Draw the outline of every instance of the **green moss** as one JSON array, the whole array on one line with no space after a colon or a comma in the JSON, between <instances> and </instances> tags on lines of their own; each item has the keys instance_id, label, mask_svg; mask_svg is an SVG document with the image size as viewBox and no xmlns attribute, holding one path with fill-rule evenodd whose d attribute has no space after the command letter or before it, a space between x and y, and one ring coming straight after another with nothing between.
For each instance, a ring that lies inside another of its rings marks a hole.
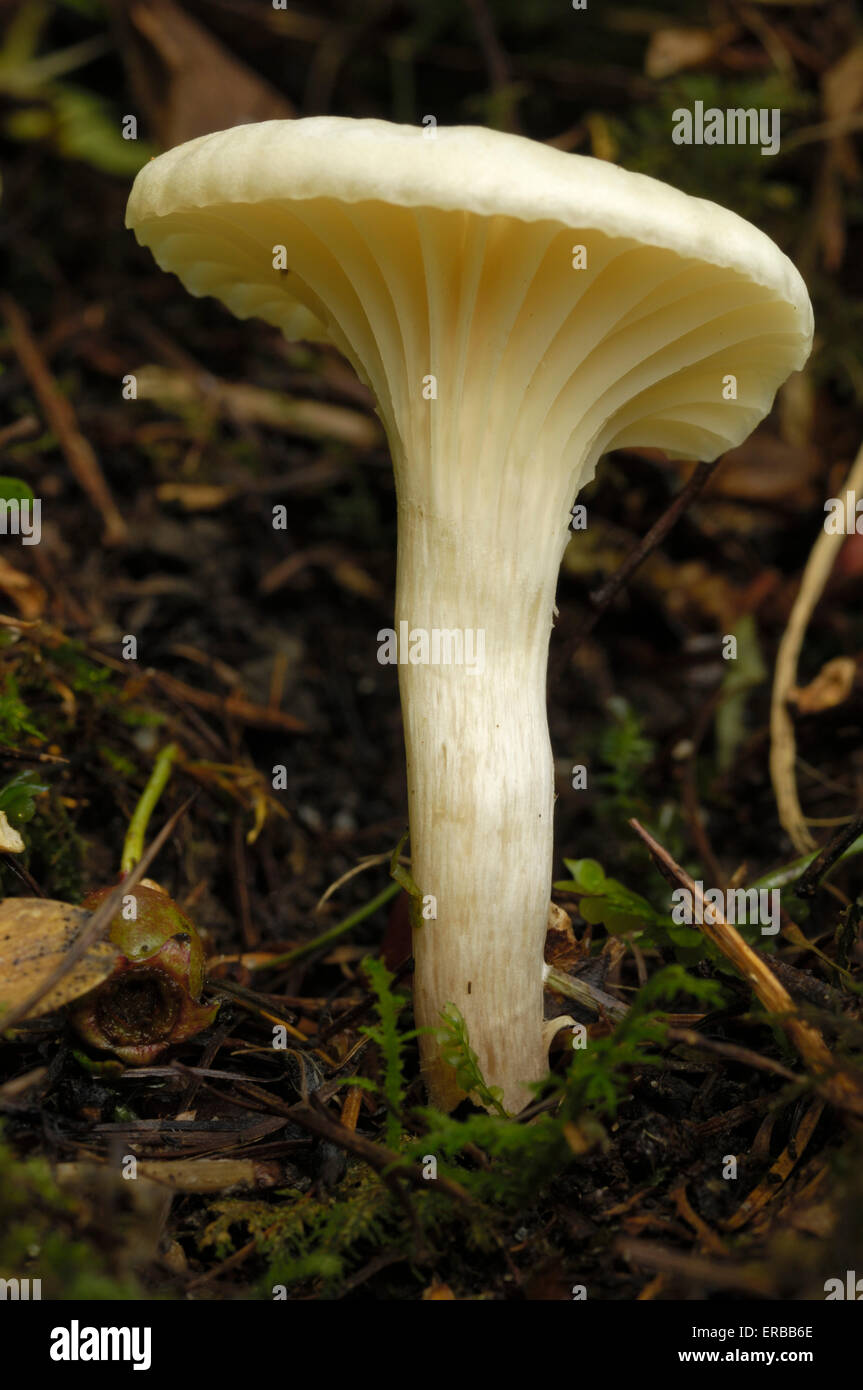
<instances>
[{"instance_id":1,"label":"green moss","mask_svg":"<svg viewBox=\"0 0 863 1390\"><path fill-rule=\"evenodd\" d=\"M75 822L55 789L40 802L38 813L29 823L26 833L27 850L23 858L38 882L44 884L52 897L69 902L79 902L84 889L87 842L78 834Z\"/></svg>"},{"instance_id":2,"label":"green moss","mask_svg":"<svg viewBox=\"0 0 863 1390\"><path fill-rule=\"evenodd\" d=\"M715 1005L719 991L714 983L693 979L678 965L658 971L612 1036L591 1040L589 1048L574 1052L568 1070L535 1087L538 1094L558 1102L528 1124L486 1112L446 1115L426 1106L402 1114L400 1132L387 1125L387 1141L400 1157L381 1175L353 1161L337 1191L278 1192L267 1198L225 1199L214 1204L199 1244L222 1259L251 1238L267 1268L257 1288L260 1297L274 1298L273 1289L311 1285L325 1297L341 1291L351 1275L383 1250L396 1261L433 1267L448 1280L462 1283L468 1257L482 1267L489 1281L508 1277L505 1250L512 1242L514 1228L538 1214L551 1186L577 1162L573 1144L584 1154L606 1141L602 1121L614 1118L629 1090L633 1071L662 1061L653 1050L665 1041L666 1016L656 1008L682 995ZM361 1078L364 1088L387 1099L389 1121L405 1106L400 1067L401 1048L393 1040L401 998L391 994L391 976L381 967L373 973L378 1024L365 1030L381 1052L380 1080ZM452 1059L477 1095L488 1095L462 1019L455 1028L451 1016L447 1036ZM419 1169L429 1186L405 1184L402 1164ZM438 1185L440 1178L458 1184L467 1200Z\"/></svg>"},{"instance_id":3,"label":"green moss","mask_svg":"<svg viewBox=\"0 0 863 1390\"><path fill-rule=\"evenodd\" d=\"M0 742L8 746L15 746L23 733L41 740L45 737L33 722L30 708L21 695L18 681L13 671L6 671L0 684Z\"/></svg>"},{"instance_id":4,"label":"green moss","mask_svg":"<svg viewBox=\"0 0 863 1390\"><path fill-rule=\"evenodd\" d=\"M41 1299L74 1300L125 1300L146 1297L131 1275L118 1276L112 1271L109 1257L86 1239L81 1230L85 1219L74 1198L59 1189L45 1160L39 1157L20 1159L0 1132L0 1279L41 1280Z\"/></svg>"}]
</instances>

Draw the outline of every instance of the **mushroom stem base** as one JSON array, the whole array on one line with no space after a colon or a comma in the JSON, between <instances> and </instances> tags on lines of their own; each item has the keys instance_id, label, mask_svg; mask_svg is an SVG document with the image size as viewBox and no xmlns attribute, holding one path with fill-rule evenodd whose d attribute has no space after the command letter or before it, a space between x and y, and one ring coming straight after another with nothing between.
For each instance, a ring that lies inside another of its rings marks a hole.
<instances>
[{"instance_id":1,"label":"mushroom stem base","mask_svg":"<svg viewBox=\"0 0 863 1390\"><path fill-rule=\"evenodd\" d=\"M553 856L553 765L546 718L546 665L556 579L566 528L546 539L538 575L526 573L510 555L505 570L471 526L460 527L429 516L427 508L400 506L396 616L400 682L406 746L413 877L423 897L423 921L414 931L416 1021L420 1028L440 1030L443 1006L453 1002L462 1014L486 1084L502 1088L504 1107L515 1112L531 1099L528 1084L544 1076L548 1061L543 1036L543 955ZM433 1104L449 1110L462 1098L452 1070L441 1058L438 1039L432 1031L419 1038L424 1073Z\"/></svg>"}]
</instances>

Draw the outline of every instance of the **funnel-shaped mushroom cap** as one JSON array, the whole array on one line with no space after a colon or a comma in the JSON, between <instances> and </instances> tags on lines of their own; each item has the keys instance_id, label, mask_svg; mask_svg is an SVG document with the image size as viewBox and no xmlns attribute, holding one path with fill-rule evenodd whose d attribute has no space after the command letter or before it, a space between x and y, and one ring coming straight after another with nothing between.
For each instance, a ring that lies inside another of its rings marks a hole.
<instances>
[{"instance_id":1,"label":"funnel-shaped mushroom cap","mask_svg":"<svg viewBox=\"0 0 863 1390\"><path fill-rule=\"evenodd\" d=\"M373 390L395 450L428 455L429 413L414 419L424 377L435 374L437 395L458 406L459 455L479 460L492 435L501 465L499 425L510 451L592 462L606 449L627 444L652 445L706 460L741 442L770 408L776 388L805 361L811 345L812 315L806 288L793 265L765 235L729 211L599 160L565 153L526 139L470 126L426 130L373 120L323 117L243 126L199 138L152 161L137 176L126 221L164 269L176 273L194 295L215 295L239 317L259 316L292 337L327 337L339 346ZM274 268L274 246L286 248L288 270ZM471 376L473 409L462 387Z\"/></svg>"}]
</instances>

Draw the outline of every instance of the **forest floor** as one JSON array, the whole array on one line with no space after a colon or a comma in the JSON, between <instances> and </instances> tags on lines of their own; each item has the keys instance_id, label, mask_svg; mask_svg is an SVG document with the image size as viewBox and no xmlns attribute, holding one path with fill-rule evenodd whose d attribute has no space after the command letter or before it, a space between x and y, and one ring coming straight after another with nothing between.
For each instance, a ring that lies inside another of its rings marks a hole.
<instances>
[{"instance_id":1,"label":"forest floor","mask_svg":"<svg viewBox=\"0 0 863 1390\"><path fill-rule=\"evenodd\" d=\"M836 238L857 235L852 195L842 216L805 141L780 178L745 185L732 161L712 193L771 229L784 222L784 249L811 268L822 347L764 426L723 461L611 602L595 596L672 504L693 469L648 450L610 456L584 495L591 525L572 537L561 574L549 664L548 715L557 776L554 903L546 955L582 985L580 1002L548 995L549 1016L567 1011L583 1024L584 1048L559 1034L550 1079L525 1116L507 1119L467 1101L449 1118L426 1107L411 1028L408 896L390 876L408 822L397 680L369 637L392 622L397 524L391 463L371 399L334 350L285 343L275 331L184 295L122 228L129 180L108 169L114 145L87 163L47 139L5 137L4 193L13 270L0 305L0 473L21 480L43 503L40 544L5 537L0 560L0 809L25 845L0 851L2 898L72 904L118 881L126 832L161 750L176 748L171 775L149 823L150 839L176 813L170 837L147 872L197 926L206 956L203 1002L219 1006L212 1023L137 1067L76 1036L66 1010L32 1014L0 1039L0 1277L39 1271L46 1297L268 1298L281 1285L291 1298L528 1299L822 1298L826 1281L858 1267L863 1236L862 781L863 539L849 536L821 590L790 697L796 743L794 775L812 834L833 856L801 855L782 826L769 774L771 689L778 653L823 516L823 498L840 494L862 433L855 342L861 256L835 257ZM643 99L641 71L608 63L595 91L596 121L567 129L566 147L593 153L606 137L629 167L647 167L665 95L627 124L627 104ZM670 894L688 875L710 887L782 891L775 936L751 922L709 931L673 920ZM780 22L798 66L795 89L802 122L821 119L825 72L804 54L807 16ZM848 34L824 13L819 53L839 66ZM540 58L513 77L527 111L543 86ZM428 62L443 80L461 50L431 44ZM107 57L91 91L120 102ZM730 60L706 79L732 95L738 71ZM449 1041L469 1074L472 1056L455 1024ZM77 34L67 17L49 34L60 48ZM245 52L266 76L263 34ZM750 53L759 45L745 32L726 52ZM574 767L588 768L587 789L572 794ZM7 971L6 1000L28 992Z\"/></svg>"}]
</instances>

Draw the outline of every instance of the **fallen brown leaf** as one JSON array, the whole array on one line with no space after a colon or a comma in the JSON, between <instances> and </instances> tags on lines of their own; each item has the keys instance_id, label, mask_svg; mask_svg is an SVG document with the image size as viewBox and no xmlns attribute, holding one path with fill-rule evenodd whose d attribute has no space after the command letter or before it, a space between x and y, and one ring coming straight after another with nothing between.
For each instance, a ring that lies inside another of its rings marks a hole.
<instances>
[{"instance_id":1,"label":"fallen brown leaf","mask_svg":"<svg viewBox=\"0 0 863 1390\"><path fill-rule=\"evenodd\" d=\"M11 898L0 901L0 1029L4 1011L18 1008L38 985L59 965L81 930L91 919L92 913L62 902L43 899ZM89 992L110 976L120 956L118 950L108 942L100 942L89 949L25 1017L38 1017L53 1011Z\"/></svg>"},{"instance_id":2,"label":"fallen brown leaf","mask_svg":"<svg viewBox=\"0 0 863 1390\"><path fill-rule=\"evenodd\" d=\"M157 499L161 502L178 503L186 512L200 512L217 510L231 501L237 496L239 489L215 484L183 483L166 483L158 486L156 490Z\"/></svg>"},{"instance_id":3,"label":"fallen brown leaf","mask_svg":"<svg viewBox=\"0 0 863 1390\"><path fill-rule=\"evenodd\" d=\"M851 657L837 657L827 662L811 682L803 687L792 687L788 693L788 700L793 703L800 714L816 714L843 703L851 694L857 674L857 663Z\"/></svg>"},{"instance_id":4,"label":"fallen brown leaf","mask_svg":"<svg viewBox=\"0 0 863 1390\"><path fill-rule=\"evenodd\" d=\"M294 107L277 90L238 59L202 25L169 0L136 0L112 7L121 53L129 72L132 92L158 142L166 149L212 131L268 119L289 119L295 115Z\"/></svg>"},{"instance_id":5,"label":"fallen brown leaf","mask_svg":"<svg viewBox=\"0 0 863 1390\"><path fill-rule=\"evenodd\" d=\"M0 811L0 851L8 853L21 853L25 848L25 844L18 831L10 825L4 812Z\"/></svg>"},{"instance_id":6,"label":"fallen brown leaf","mask_svg":"<svg viewBox=\"0 0 863 1390\"><path fill-rule=\"evenodd\" d=\"M11 564L7 559L0 557L0 590L13 601L22 617L28 620L36 620L43 615L47 602L46 590L37 581Z\"/></svg>"},{"instance_id":7,"label":"fallen brown leaf","mask_svg":"<svg viewBox=\"0 0 863 1390\"><path fill-rule=\"evenodd\" d=\"M423 1301L457 1301L448 1284L436 1280L426 1288L422 1295Z\"/></svg>"},{"instance_id":8,"label":"fallen brown leaf","mask_svg":"<svg viewBox=\"0 0 863 1390\"><path fill-rule=\"evenodd\" d=\"M586 956L586 952L575 936L569 914L557 904L550 901L546 929L545 960L560 970L569 971Z\"/></svg>"},{"instance_id":9,"label":"fallen brown leaf","mask_svg":"<svg viewBox=\"0 0 863 1390\"><path fill-rule=\"evenodd\" d=\"M660 29L651 36L645 57L645 74L655 80L660 80L684 70L703 67L711 60L734 31L735 26L714 30L701 27L673 27Z\"/></svg>"}]
</instances>

